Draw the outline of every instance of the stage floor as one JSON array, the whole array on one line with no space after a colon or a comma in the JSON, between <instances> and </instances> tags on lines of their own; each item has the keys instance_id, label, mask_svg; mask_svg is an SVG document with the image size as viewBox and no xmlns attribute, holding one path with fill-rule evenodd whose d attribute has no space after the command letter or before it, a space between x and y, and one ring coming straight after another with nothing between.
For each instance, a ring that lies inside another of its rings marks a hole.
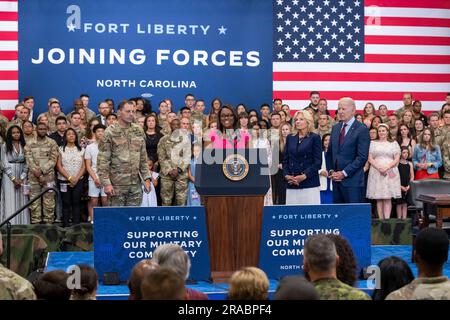
<instances>
[{"instance_id":1,"label":"stage floor","mask_svg":"<svg viewBox=\"0 0 450 320\"><path fill-rule=\"evenodd\" d=\"M87 264L93 266L94 262L94 257L93 252L50 252L48 255L45 272L57 269L67 270L68 267L75 264ZM405 260L410 266L415 276L417 276L417 269L415 265L411 263L411 246L372 246L372 254L371 263L376 264L383 258L391 256L396 256ZM203 281L199 281L194 284L187 284L187 287L203 292L208 295L209 299L214 300L221 300L225 299L228 287L228 284L215 284ZM120 285L108 286L100 284L97 293L97 300L120 300L127 299L129 291L126 284ZM363 290L371 295L371 290L367 288L367 281L359 281L357 287ZM269 292L271 296L276 289L278 281L271 278ZM450 262L446 262L444 274L450 278Z\"/></svg>"}]
</instances>

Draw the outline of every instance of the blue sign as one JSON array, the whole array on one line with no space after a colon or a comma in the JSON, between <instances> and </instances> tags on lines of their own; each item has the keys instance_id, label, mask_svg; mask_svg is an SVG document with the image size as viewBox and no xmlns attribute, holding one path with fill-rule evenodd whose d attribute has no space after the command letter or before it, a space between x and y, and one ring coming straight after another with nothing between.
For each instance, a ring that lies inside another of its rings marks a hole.
<instances>
[{"instance_id":1,"label":"blue sign","mask_svg":"<svg viewBox=\"0 0 450 320\"><path fill-rule=\"evenodd\" d=\"M164 243L177 243L187 252L191 260L190 278L196 280L208 280L210 275L210 268L204 207L197 207L160 207L150 208L128 207L107 207L94 209L95 222L94 227L94 264L102 282L104 272L118 272L122 281L127 281L134 265L142 259L151 259L153 250Z\"/></svg>"},{"instance_id":2,"label":"blue sign","mask_svg":"<svg viewBox=\"0 0 450 320\"><path fill-rule=\"evenodd\" d=\"M190 93L205 100L208 109L211 99L219 96L226 102L233 104L244 103L252 107L258 107L261 103L270 101L272 94L272 0L233 0L221 1L199 0L138 0L134 1L110 0L20 0L19 5L20 18L19 31L19 91L22 98L27 95L35 96L37 113L47 111L47 100L51 97L57 97L62 103L64 113L72 109L72 102L81 93L89 93L91 100L90 107L96 111L96 103L108 97L117 101L127 98L142 96L150 99L155 108L163 98L172 98L175 111L184 105L184 95Z\"/></svg>"},{"instance_id":3,"label":"blue sign","mask_svg":"<svg viewBox=\"0 0 450 320\"><path fill-rule=\"evenodd\" d=\"M348 204L350 205L284 206L265 206L264 211L260 251L260 268L266 272L269 278L278 278L286 275L303 273L303 250L306 239L311 235L320 233L331 234L339 234L346 238L352 246L360 268L370 265L371 251L371 216L369 204Z\"/></svg>"}]
</instances>

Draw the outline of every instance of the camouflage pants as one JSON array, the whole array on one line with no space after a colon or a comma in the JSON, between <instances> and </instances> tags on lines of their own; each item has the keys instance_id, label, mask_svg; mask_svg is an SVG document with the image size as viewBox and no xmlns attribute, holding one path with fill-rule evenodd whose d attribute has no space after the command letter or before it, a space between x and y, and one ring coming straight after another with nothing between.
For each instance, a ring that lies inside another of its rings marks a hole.
<instances>
[{"instance_id":1,"label":"camouflage pants","mask_svg":"<svg viewBox=\"0 0 450 320\"><path fill-rule=\"evenodd\" d=\"M142 188L140 182L139 184L124 186L113 186L115 195L108 198L109 202L109 206L115 207L124 206L140 206L142 201Z\"/></svg>"},{"instance_id":2,"label":"camouflage pants","mask_svg":"<svg viewBox=\"0 0 450 320\"><path fill-rule=\"evenodd\" d=\"M188 177L178 177L176 181L174 181L169 178L161 177L160 181L161 185L161 197L163 206L172 206L172 200L175 193L175 201L174 205L178 206L182 206L186 205L187 196L188 188Z\"/></svg>"},{"instance_id":3,"label":"camouflage pants","mask_svg":"<svg viewBox=\"0 0 450 320\"><path fill-rule=\"evenodd\" d=\"M54 192L47 192L43 197L43 216L42 218L44 223L53 223L55 218L55 213L54 215L55 207L55 197ZM37 200L30 206L31 214L31 223L33 224L41 222L41 200ZM39 184L33 183L30 180L30 199L31 199L47 188Z\"/></svg>"}]
</instances>

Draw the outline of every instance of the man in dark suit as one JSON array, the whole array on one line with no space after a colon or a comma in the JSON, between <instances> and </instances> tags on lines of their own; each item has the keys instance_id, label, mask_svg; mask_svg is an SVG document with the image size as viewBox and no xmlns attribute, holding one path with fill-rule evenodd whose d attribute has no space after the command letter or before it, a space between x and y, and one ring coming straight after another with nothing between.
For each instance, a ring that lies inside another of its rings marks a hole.
<instances>
[{"instance_id":1,"label":"man in dark suit","mask_svg":"<svg viewBox=\"0 0 450 320\"><path fill-rule=\"evenodd\" d=\"M35 103L34 98L33 96L28 96L23 99L23 103L30 111L30 113L28 119L29 120L33 123L35 123L36 117L37 116L34 112L34 107Z\"/></svg>"},{"instance_id":2,"label":"man in dark suit","mask_svg":"<svg viewBox=\"0 0 450 320\"><path fill-rule=\"evenodd\" d=\"M97 118L101 123L102 124L106 126L107 124L106 119L107 117L110 113L110 108L107 102L105 101L101 101L98 106L99 113L97 116Z\"/></svg>"},{"instance_id":3,"label":"man in dark suit","mask_svg":"<svg viewBox=\"0 0 450 320\"><path fill-rule=\"evenodd\" d=\"M356 111L355 102L350 98L343 98L339 100L338 109L338 115L340 122L332 127L330 144L326 156L327 168L333 181L333 203L362 203L364 198L364 173L363 169L368 157L370 141L368 128L363 124L357 121L354 116Z\"/></svg>"}]
</instances>

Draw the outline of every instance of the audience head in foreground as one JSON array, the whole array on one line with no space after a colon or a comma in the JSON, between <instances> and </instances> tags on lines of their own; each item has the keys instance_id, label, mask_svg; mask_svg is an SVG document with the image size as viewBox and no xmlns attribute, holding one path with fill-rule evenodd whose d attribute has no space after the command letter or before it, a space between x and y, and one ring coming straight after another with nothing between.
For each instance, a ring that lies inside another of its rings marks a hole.
<instances>
[{"instance_id":1,"label":"audience head in foreground","mask_svg":"<svg viewBox=\"0 0 450 320\"><path fill-rule=\"evenodd\" d=\"M69 300L71 296L72 291L73 290L69 289L68 282L69 274L61 270L52 270L54 271L47 272L43 274L34 282L35 292L38 300Z\"/></svg>"},{"instance_id":2,"label":"audience head in foreground","mask_svg":"<svg viewBox=\"0 0 450 320\"><path fill-rule=\"evenodd\" d=\"M314 285L319 294L321 300L369 300L370 298L367 294L338 280L336 268L339 262L339 257L337 254L335 244L330 238L323 234L309 236L305 244L304 251L304 266L305 272L308 272L311 281Z\"/></svg>"},{"instance_id":3,"label":"audience head in foreground","mask_svg":"<svg viewBox=\"0 0 450 320\"><path fill-rule=\"evenodd\" d=\"M326 235L335 243L336 252L339 257L339 264L337 265L336 274L338 279L344 283L349 285L354 286L357 280L357 263L355 255L351 246L345 238L340 235L331 234Z\"/></svg>"},{"instance_id":4,"label":"audience head in foreground","mask_svg":"<svg viewBox=\"0 0 450 320\"><path fill-rule=\"evenodd\" d=\"M229 300L268 300L269 281L266 275L262 270L255 267L247 267L235 272L232 276L230 280L230 285L228 295Z\"/></svg>"},{"instance_id":5,"label":"audience head in foreground","mask_svg":"<svg viewBox=\"0 0 450 320\"><path fill-rule=\"evenodd\" d=\"M385 300L387 296L392 292L399 289L408 284L414 280L414 276L410 268L406 262L400 258L393 256L382 259L378 264L380 271L380 281L379 288L375 289L372 296L373 300Z\"/></svg>"},{"instance_id":6,"label":"audience head in foreground","mask_svg":"<svg viewBox=\"0 0 450 320\"><path fill-rule=\"evenodd\" d=\"M80 287L73 289L72 294L70 300L96 300L96 296L98 284L98 277L97 273L95 269L88 265L78 265L80 277L80 284L79 282Z\"/></svg>"},{"instance_id":7,"label":"audience head in foreground","mask_svg":"<svg viewBox=\"0 0 450 320\"><path fill-rule=\"evenodd\" d=\"M425 228L418 233L415 242L415 250L413 254L415 263L418 269L418 277L410 283L400 289L393 292L386 297L386 300L450 300L450 281L447 277L443 275L443 268L448 258L449 242L447 233L443 229L429 228Z\"/></svg>"},{"instance_id":8,"label":"audience head in foreground","mask_svg":"<svg viewBox=\"0 0 450 320\"><path fill-rule=\"evenodd\" d=\"M149 259L144 259L139 262L133 267L128 283L128 287L130 292L128 300L141 300L142 298L141 286L143 280L147 275L156 270L159 269L159 265L153 260Z\"/></svg>"},{"instance_id":9,"label":"audience head in foreground","mask_svg":"<svg viewBox=\"0 0 450 320\"><path fill-rule=\"evenodd\" d=\"M188 254L184 251L182 247L176 244L172 243L167 243L156 248L153 254L153 260L161 267L169 269L173 271L186 281L189 277L190 270L191 266L191 262ZM199 291L190 288L186 288L186 294L187 292L186 300L206 300L208 299L207 295Z\"/></svg>"},{"instance_id":10,"label":"audience head in foreground","mask_svg":"<svg viewBox=\"0 0 450 320\"><path fill-rule=\"evenodd\" d=\"M301 276L296 275L294 276L286 276L281 279L279 283L273 298L275 300L319 300L319 295L313 284L305 278Z\"/></svg>"},{"instance_id":11,"label":"audience head in foreground","mask_svg":"<svg viewBox=\"0 0 450 320\"><path fill-rule=\"evenodd\" d=\"M186 291L185 287L184 280L181 276L172 270L167 268L159 268L147 274L142 283L141 288L142 296L142 300L184 300L186 297Z\"/></svg>"}]
</instances>

